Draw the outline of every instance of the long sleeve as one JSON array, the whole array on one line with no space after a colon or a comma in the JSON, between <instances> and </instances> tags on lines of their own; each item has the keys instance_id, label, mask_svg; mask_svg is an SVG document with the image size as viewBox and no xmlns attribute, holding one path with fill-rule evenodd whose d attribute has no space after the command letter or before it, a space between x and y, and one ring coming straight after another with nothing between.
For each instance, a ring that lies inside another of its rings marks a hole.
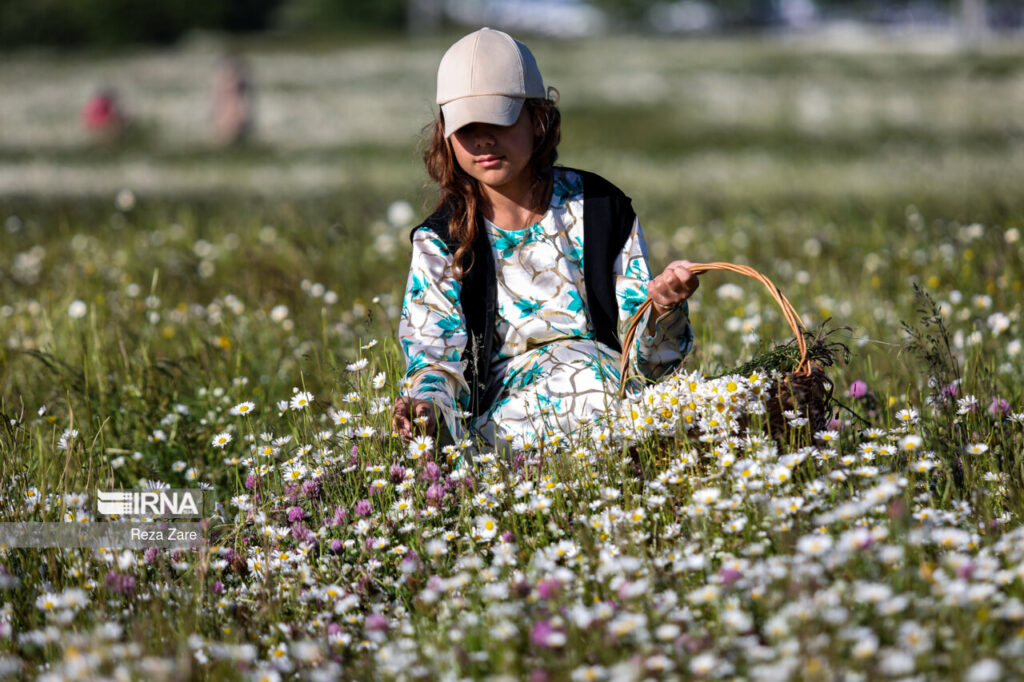
<instances>
[{"instance_id":1,"label":"long sleeve","mask_svg":"<svg viewBox=\"0 0 1024 682\"><path fill-rule=\"evenodd\" d=\"M445 245L431 230L423 228L416 232L412 244L412 257L399 325L398 334L407 365L403 393L410 397L432 401L441 409L450 428L455 428L458 414L469 406L469 390L464 377L465 363L463 356L468 336L460 302L461 285L452 274L452 256Z\"/></svg>"},{"instance_id":2,"label":"long sleeve","mask_svg":"<svg viewBox=\"0 0 1024 682\"><path fill-rule=\"evenodd\" d=\"M644 314L631 347L622 351L629 354L629 364L633 373L655 380L676 368L693 347L693 336L688 316L688 306L685 302L655 320L654 333L649 335L649 319L653 312L653 307ZM630 319L647 297L647 286L651 279L646 245L638 219L630 235L615 262L616 284L616 296L619 306L618 330L620 339L624 338Z\"/></svg>"}]
</instances>

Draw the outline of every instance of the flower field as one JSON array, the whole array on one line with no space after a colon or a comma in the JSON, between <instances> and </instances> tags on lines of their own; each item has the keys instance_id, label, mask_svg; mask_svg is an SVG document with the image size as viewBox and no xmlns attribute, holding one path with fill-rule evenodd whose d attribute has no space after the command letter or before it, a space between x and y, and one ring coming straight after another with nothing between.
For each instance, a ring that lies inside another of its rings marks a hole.
<instances>
[{"instance_id":1,"label":"flower field","mask_svg":"<svg viewBox=\"0 0 1024 682\"><path fill-rule=\"evenodd\" d=\"M683 43L618 39L565 54L552 42L535 50L564 97L563 163L602 172L633 195L656 269L674 258L748 263L775 281L811 327L851 350L829 373L837 400L828 424L814 425L795 412L776 439L761 428L773 373L728 371L789 334L775 304L752 283L709 272L691 305L697 348L677 375L625 400L588 434L551 433L543 445L507 456L419 439L407 445L391 435L389 411L404 371L395 338L408 257L407 229L428 203L413 147L429 111L429 86L407 103L401 93L430 79L443 43L364 45L338 51L254 52L251 63L263 88L261 138L248 149L213 152L196 132L203 85L188 80L202 53L84 57L71 66L47 55L15 55L0 80L0 521L98 522L97 490L204 488L208 543L197 549L0 549L0 679L509 679L1004 680L1024 677L1024 286L1024 167L1021 47L1010 44L967 55L941 43L816 45L731 40ZM135 110L146 135L111 148L92 148L57 104L59 83L113 80L141 98Z\"/></svg>"}]
</instances>

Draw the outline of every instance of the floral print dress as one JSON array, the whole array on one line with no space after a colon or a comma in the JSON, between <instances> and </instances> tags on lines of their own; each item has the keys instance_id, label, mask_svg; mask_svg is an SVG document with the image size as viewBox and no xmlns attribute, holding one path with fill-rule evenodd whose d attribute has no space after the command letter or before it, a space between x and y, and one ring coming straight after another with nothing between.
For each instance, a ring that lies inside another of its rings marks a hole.
<instances>
[{"instance_id":1,"label":"floral print dress","mask_svg":"<svg viewBox=\"0 0 1024 682\"><path fill-rule=\"evenodd\" d=\"M411 397L435 402L456 441L475 435L491 445L526 449L552 440L555 435L577 434L595 423L618 399L620 353L597 340L588 316L583 264L583 181L577 173L556 167L551 205L539 221L523 230L506 230L484 220L493 253L498 286L495 349L491 362L491 381L503 384L497 399L486 413L467 423L470 394L464 376L468 336L460 304L460 283L452 275L452 257L443 241L427 227L416 231L398 334L407 363L403 392ZM691 348L693 339L685 303L656 319L653 335L647 333L648 319L643 320L629 353L631 371L654 380L675 369ZM645 242L637 220L615 264L615 290L619 308L618 333L621 340L631 317L646 298L650 277Z\"/></svg>"}]
</instances>

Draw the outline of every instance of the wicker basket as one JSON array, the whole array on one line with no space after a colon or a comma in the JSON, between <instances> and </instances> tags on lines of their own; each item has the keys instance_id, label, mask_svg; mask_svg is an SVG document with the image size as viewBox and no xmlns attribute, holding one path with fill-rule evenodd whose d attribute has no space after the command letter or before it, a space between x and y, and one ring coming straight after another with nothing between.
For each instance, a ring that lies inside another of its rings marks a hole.
<instances>
[{"instance_id":1,"label":"wicker basket","mask_svg":"<svg viewBox=\"0 0 1024 682\"><path fill-rule=\"evenodd\" d=\"M778 440L784 439L789 429L789 420L784 413L795 412L798 416L807 418L813 431L824 428L829 419L833 385L820 365L809 359L804 323L792 305L771 280L759 272L747 266L721 262L689 265L690 271L698 275L713 271L726 271L745 275L762 283L768 290L780 308L794 335L799 352L799 361L795 368L787 373L773 386L767 397L766 406L766 427L770 435ZM630 378L628 371L628 353L646 311L654 304L649 297L638 309L631 319L624 338L620 375L619 397L624 397Z\"/></svg>"}]
</instances>

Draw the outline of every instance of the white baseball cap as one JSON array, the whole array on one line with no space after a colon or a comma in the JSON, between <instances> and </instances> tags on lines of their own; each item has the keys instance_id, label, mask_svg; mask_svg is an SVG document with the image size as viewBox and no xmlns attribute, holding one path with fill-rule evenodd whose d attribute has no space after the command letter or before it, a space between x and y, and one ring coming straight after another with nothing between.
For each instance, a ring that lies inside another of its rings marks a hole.
<instances>
[{"instance_id":1,"label":"white baseball cap","mask_svg":"<svg viewBox=\"0 0 1024 682\"><path fill-rule=\"evenodd\" d=\"M542 77L533 55L525 45L503 32L485 27L462 38L450 47L440 62L437 80L437 101L444 116L446 138L466 124L477 122L506 126L516 122L526 98L544 98L546 93Z\"/></svg>"}]
</instances>

